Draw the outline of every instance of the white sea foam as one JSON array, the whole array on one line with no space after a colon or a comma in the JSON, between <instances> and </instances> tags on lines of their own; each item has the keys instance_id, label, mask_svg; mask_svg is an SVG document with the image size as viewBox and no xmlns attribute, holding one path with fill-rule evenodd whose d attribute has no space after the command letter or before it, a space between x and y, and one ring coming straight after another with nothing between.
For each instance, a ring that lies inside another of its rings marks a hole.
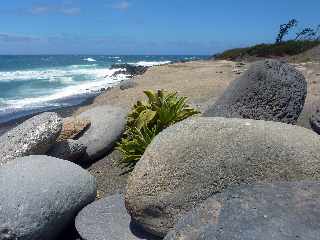
<instances>
[{"instance_id":1,"label":"white sea foam","mask_svg":"<svg viewBox=\"0 0 320 240\"><path fill-rule=\"evenodd\" d=\"M123 80L127 79L130 76L123 74L113 76L114 72L125 69L77 69L73 67L69 70L63 69L57 69L33 71L0 72L0 81L25 81L33 79L44 79L49 82L56 81L62 82L63 87L61 88L46 90L47 92L41 96L37 96L20 99L0 99L0 116L2 112L13 112L22 109L29 109L54 106L63 106L59 100L66 99L78 96L90 94L101 91L102 88L107 88L114 85ZM79 81L73 79L77 76L85 76L85 80ZM37 90L38 94L39 90Z\"/></svg>"},{"instance_id":2,"label":"white sea foam","mask_svg":"<svg viewBox=\"0 0 320 240\"><path fill-rule=\"evenodd\" d=\"M120 69L113 69L111 70L107 68L81 68L81 65L72 65L74 66L59 69L59 68L54 69L34 70L15 71L5 72L0 72L0 81L18 81L38 79L39 80L48 80L52 81L59 80L59 78L71 77L79 75L84 75L89 77L98 78L104 77L106 76L110 76Z\"/></svg>"},{"instance_id":3,"label":"white sea foam","mask_svg":"<svg viewBox=\"0 0 320 240\"><path fill-rule=\"evenodd\" d=\"M136 63L129 63L129 64L137 66L144 66L149 67L163 65L171 63L171 61L156 61L158 62L154 61L140 61Z\"/></svg>"},{"instance_id":4,"label":"white sea foam","mask_svg":"<svg viewBox=\"0 0 320 240\"><path fill-rule=\"evenodd\" d=\"M96 62L96 60L92 58L86 58L82 60L90 62Z\"/></svg>"}]
</instances>

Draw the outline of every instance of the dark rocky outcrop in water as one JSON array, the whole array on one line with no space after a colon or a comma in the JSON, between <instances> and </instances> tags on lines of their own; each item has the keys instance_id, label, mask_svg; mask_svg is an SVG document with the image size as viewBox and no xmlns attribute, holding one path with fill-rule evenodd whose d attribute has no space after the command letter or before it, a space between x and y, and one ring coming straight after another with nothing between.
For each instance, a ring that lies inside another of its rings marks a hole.
<instances>
[{"instance_id":1,"label":"dark rocky outcrop in water","mask_svg":"<svg viewBox=\"0 0 320 240\"><path fill-rule=\"evenodd\" d=\"M231 83L224 93L204 114L204 116L211 117L246 118L251 119L273 121L277 121L286 123L295 124L303 108L307 92L307 84L303 75L292 66L276 60L264 60L253 64L249 70L245 72L242 76Z\"/></svg>"},{"instance_id":2,"label":"dark rocky outcrop in water","mask_svg":"<svg viewBox=\"0 0 320 240\"><path fill-rule=\"evenodd\" d=\"M113 75L115 76L119 74L124 74L133 76L140 75L144 74L148 69L150 67L144 66L139 66L128 64L114 64L109 68L112 69L117 69L121 68L126 70L122 70L116 71Z\"/></svg>"}]
</instances>

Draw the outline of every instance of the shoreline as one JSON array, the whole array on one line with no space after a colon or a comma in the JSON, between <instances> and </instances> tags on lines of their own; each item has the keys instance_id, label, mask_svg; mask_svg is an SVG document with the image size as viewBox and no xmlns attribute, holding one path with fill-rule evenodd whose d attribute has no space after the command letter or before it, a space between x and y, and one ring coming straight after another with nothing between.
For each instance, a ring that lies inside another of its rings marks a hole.
<instances>
[{"instance_id":1,"label":"shoreline","mask_svg":"<svg viewBox=\"0 0 320 240\"><path fill-rule=\"evenodd\" d=\"M58 108L50 112L58 112L62 117L66 117L80 114L82 112L99 105L111 105L121 107L129 110L136 101L144 98L143 90L148 90L165 89L175 91L180 95L188 97L191 104L202 112L220 96L228 85L250 67L251 62L245 62L240 65L237 61L215 60L210 59L206 60L196 60L184 62L177 62L148 68L146 72L141 75L137 75L125 81L133 81L136 85L125 90L120 88L122 81L115 85L96 95L89 98L80 104L74 106ZM310 128L309 117L316 107L318 102L320 102L320 81L318 75L320 72L320 63L312 62L298 64L290 63L303 73L307 80L308 84L308 93L304 108L299 119L298 125ZM29 115L5 122L0 124L0 135L20 123L33 116L42 113L41 112Z\"/></svg>"},{"instance_id":2,"label":"shoreline","mask_svg":"<svg viewBox=\"0 0 320 240\"><path fill-rule=\"evenodd\" d=\"M81 103L77 105L65 107L60 107L56 109L49 111L50 112L55 112L59 114L60 116L64 118L72 116L74 112L75 112L80 108L92 104L94 100L97 96L93 96L88 98ZM48 111L49 110L46 110L38 112L31 114L29 114L25 116L16 118L8 121L6 122L0 123L0 136L4 134L6 132L30 118L32 117Z\"/></svg>"}]
</instances>

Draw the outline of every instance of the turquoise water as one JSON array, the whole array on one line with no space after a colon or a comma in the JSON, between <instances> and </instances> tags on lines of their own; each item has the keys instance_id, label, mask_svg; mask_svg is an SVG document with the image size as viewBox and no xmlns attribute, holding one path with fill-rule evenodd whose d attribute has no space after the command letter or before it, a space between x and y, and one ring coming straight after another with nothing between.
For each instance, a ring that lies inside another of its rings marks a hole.
<instances>
[{"instance_id":1,"label":"turquoise water","mask_svg":"<svg viewBox=\"0 0 320 240\"><path fill-rule=\"evenodd\" d=\"M117 69L110 70L110 66L115 63L126 63L149 66L157 65L180 60L203 59L207 56L136 56L76 55L43 55L39 56L0 56L0 123L35 112L80 104L89 97L98 94L102 88L106 88L114 85L129 76L120 75L116 77L111 76Z\"/></svg>"}]
</instances>

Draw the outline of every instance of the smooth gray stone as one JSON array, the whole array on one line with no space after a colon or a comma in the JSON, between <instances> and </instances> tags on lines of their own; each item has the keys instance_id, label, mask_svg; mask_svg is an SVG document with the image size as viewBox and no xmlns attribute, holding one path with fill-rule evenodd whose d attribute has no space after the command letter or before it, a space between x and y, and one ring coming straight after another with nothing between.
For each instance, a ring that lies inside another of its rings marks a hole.
<instances>
[{"instance_id":1,"label":"smooth gray stone","mask_svg":"<svg viewBox=\"0 0 320 240\"><path fill-rule=\"evenodd\" d=\"M48 112L32 117L0 137L0 165L4 164L18 157L21 157L29 155L38 155L45 154L49 149L55 141L59 134L62 128L62 119L55 113Z\"/></svg>"},{"instance_id":2,"label":"smooth gray stone","mask_svg":"<svg viewBox=\"0 0 320 240\"><path fill-rule=\"evenodd\" d=\"M0 239L39 240L45 240L55 239L73 220L78 211L94 200L96 195L96 186L95 179L85 170L73 163L63 160L46 156L37 155L18 158L4 165L0 169Z\"/></svg>"},{"instance_id":3,"label":"smooth gray stone","mask_svg":"<svg viewBox=\"0 0 320 240\"><path fill-rule=\"evenodd\" d=\"M94 202L86 207L80 212L76 218L75 223L78 232L83 240L127 240L150 239L157 239L152 236L143 232L139 227L132 223L130 216L125 209L123 197L120 193Z\"/></svg>"},{"instance_id":4,"label":"smooth gray stone","mask_svg":"<svg viewBox=\"0 0 320 240\"><path fill-rule=\"evenodd\" d=\"M199 117L185 120L166 129L155 137L129 177L125 199L128 211L132 217L148 231L163 237L173 227L178 217L213 194L217 193L234 184L277 181L320 180L320 137L311 130L288 124L268 121L244 119L220 118L209 118Z\"/></svg>"},{"instance_id":5,"label":"smooth gray stone","mask_svg":"<svg viewBox=\"0 0 320 240\"><path fill-rule=\"evenodd\" d=\"M291 240L295 239L304 240L318 240L320 236L320 182L286 182L280 183L261 185L250 185L231 188L206 200L205 202L189 212L177 223L174 229L166 236L165 240L262 240Z\"/></svg>"},{"instance_id":6,"label":"smooth gray stone","mask_svg":"<svg viewBox=\"0 0 320 240\"><path fill-rule=\"evenodd\" d=\"M96 160L102 157L109 151L113 148L117 140L119 140L124 130L126 122L127 112L121 108L110 106L105 105L92 108L85 112L82 113L77 117L87 119L91 122L90 128L77 140L82 144L87 147L86 153L88 159L84 160Z\"/></svg>"},{"instance_id":7,"label":"smooth gray stone","mask_svg":"<svg viewBox=\"0 0 320 240\"><path fill-rule=\"evenodd\" d=\"M242 76L231 83L224 93L203 115L207 117L217 117L240 118L244 118L262 120L276 121L293 124L296 123L299 116L303 108L307 92L307 83L302 73L286 63L275 60L264 60L253 64Z\"/></svg>"},{"instance_id":8,"label":"smooth gray stone","mask_svg":"<svg viewBox=\"0 0 320 240\"><path fill-rule=\"evenodd\" d=\"M68 140L56 143L52 147L47 154L47 155L58 158L71 161L74 162L78 162L78 160L82 158L81 157L85 155L87 147L80 143L76 140L68 139Z\"/></svg>"}]
</instances>

